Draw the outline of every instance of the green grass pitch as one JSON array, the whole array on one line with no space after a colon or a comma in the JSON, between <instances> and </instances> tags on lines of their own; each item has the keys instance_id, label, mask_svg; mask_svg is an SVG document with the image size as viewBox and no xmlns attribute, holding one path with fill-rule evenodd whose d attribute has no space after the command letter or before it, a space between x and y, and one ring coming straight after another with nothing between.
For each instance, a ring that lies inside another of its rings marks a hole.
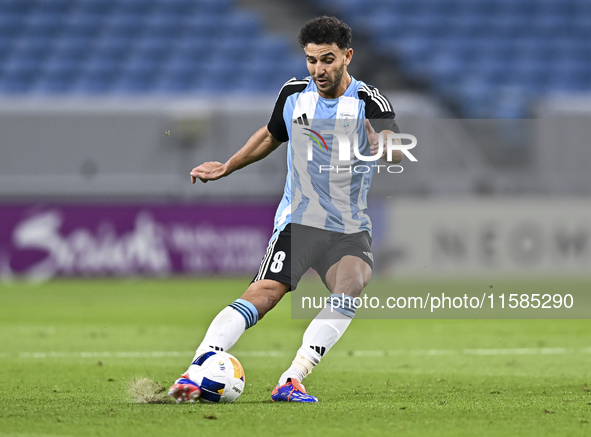
<instances>
[{"instance_id":1,"label":"green grass pitch","mask_svg":"<svg viewBox=\"0 0 591 437\"><path fill-rule=\"evenodd\" d=\"M286 299L254 328L248 330L231 352L241 360L246 372L246 390L236 403L225 405L187 404L141 404L133 402L126 389L134 377L148 377L166 388L185 370L211 319L222 307L240 295L249 280L228 279L138 280L61 280L38 285L16 283L0 285L0 436L74 436L297 435L496 436L591 435L591 320L355 320L340 341L305 381L308 391L319 398L319 404L282 404L270 402L271 390L299 346L307 321L290 319L290 299ZM544 281L523 282L524 293L553 291L557 285ZM475 281L456 281L450 284L461 291ZM422 284L399 281L393 287L416 287ZM465 352L474 349L484 350L480 355Z\"/></svg>"}]
</instances>

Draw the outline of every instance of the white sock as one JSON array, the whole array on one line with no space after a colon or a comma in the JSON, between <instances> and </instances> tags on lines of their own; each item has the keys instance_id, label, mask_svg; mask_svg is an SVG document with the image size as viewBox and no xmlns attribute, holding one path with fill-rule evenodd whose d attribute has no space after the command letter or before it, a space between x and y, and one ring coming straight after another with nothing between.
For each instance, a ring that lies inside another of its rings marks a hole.
<instances>
[{"instance_id":1,"label":"white sock","mask_svg":"<svg viewBox=\"0 0 591 437\"><path fill-rule=\"evenodd\" d=\"M279 380L279 385L285 384L288 378L294 378L301 382L312 370L320 361L321 359L340 338L351 322L353 318L332 310L329 306L320 311L316 317L310 324L304 333L302 345L298 351L296 357L287 371L282 374Z\"/></svg>"},{"instance_id":2,"label":"white sock","mask_svg":"<svg viewBox=\"0 0 591 437\"><path fill-rule=\"evenodd\" d=\"M193 361L202 354L211 351L228 351L237 341L246 329L246 324L243 315L233 308L229 306L223 309L214 319L210 325L203 340L197 349Z\"/></svg>"}]
</instances>

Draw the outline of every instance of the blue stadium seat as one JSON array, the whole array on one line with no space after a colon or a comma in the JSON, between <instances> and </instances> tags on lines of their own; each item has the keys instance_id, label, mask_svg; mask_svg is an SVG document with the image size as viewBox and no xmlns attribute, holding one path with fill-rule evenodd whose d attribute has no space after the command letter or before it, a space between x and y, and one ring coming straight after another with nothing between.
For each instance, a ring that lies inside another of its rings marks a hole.
<instances>
[{"instance_id":1,"label":"blue stadium seat","mask_svg":"<svg viewBox=\"0 0 591 437\"><path fill-rule=\"evenodd\" d=\"M244 12L238 12L232 14L220 21L219 25L221 35L231 35L238 41L243 37L253 38L259 35L263 26L262 19L258 13Z\"/></svg>"},{"instance_id":2,"label":"blue stadium seat","mask_svg":"<svg viewBox=\"0 0 591 437\"><path fill-rule=\"evenodd\" d=\"M578 0L573 3L573 14L576 16L582 16L591 17L591 4L589 1L585 0Z\"/></svg>"},{"instance_id":3,"label":"blue stadium seat","mask_svg":"<svg viewBox=\"0 0 591 437\"><path fill-rule=\"evenodd\" d=\"M145 20L147 17L143 14L139 13L133 14L123 14L117 13L107 19L102 33L106 36L115 37L134 37L140 34L143 30L145 26Z\"/></svg>"},{"instance_id":4,"label":"blue stadium seat","mask_svg":"<svg viewBox=\"0 0 591 437\"><path fill-rule=\"evenodd\" d=\"M75 13L68 17L66 21L65 29L62 31L61 36L72 38L88 38L95 37L102 29L104 25L104 15L98 14L89 14Z\"/></svg>"},{"instance_id":5,"label":"blue stadium seat","mask_svg":"<svg viewBox=\"0 0 591 437\"><path fill-rule=\"evenodd\" d=\"M497 16L505 16L520 15L531 14L536 4L540 0L521 0L517 2L510 0L495 0L493 8Z\"/></svg>"},{"instance_id":6,"label":"blue stadium seat","mask_svg":"<svg viewBox=\"0 0 591 437\"><path fill-rule=\"evenodd\" d=\"M115 14L128 15L146 15L150 13L157 5L157 1L153 0L125 0L118 2L114 10Z\"/></svg>"},{"instance_id":7,"label":"blue stadium seat","mask_svg":"<svg viewBox=\"0 0 591 437\"><path fill-rule=\"evenodd\" d=\"M171 76L199 76L205 64L205 62L198 58L187 59L183 57L173 57L161 67L164 75Z\"/></svg>"},{"instance_id":8,"label":"blue stadium seat","mask_svg":"<svg viewBox=\"0 0 591 437\"><path fill-rule=\"evenodd\" d=\"M281 62L287 58L291 52L289 42L285 36L275 35L266 35L257 39L254 43L257 59L264 58L273 59L277 62Z\"/></svg>"},{"instance_id":9,"label":"blue stadium seat","mask_svg":"<svg viewBox=\"0 0 591 437\"><path fill-rule=\"evenodd\" d=\"M169 15L186 16L193 13L198 6L198 2L191 0L158 0L157 3L152 11L153 15Z\"/></svg>"},{"instance_id":10,"label":"blue stadium seat","mask_svg":"<svg viewBox=\"0 0 591 437\"><path fill-rule=\"evenodd\" d=\"M531 6L530 12L534 12L538 16L572 16L576 12L575 7L575 2L571 1L565 1L555 0L551 1L545 0L547 1L535 1Z\"/></svg>"},{"instance_id":11,"label":"blue stadium seat","mask_svg":"<svg viewBox=\"0 0 591 437\"><path fill-rule=\"evenodd\" d=\"M396 13L415 13L417 9L417 2L413 0L372 0L375 5L375 10L390 11Z\"/></svg>"},{"instance_id":12,"label":"blue stadium seat","mask_svg":"<svg viewBox=\"0 0 591 437\"><path fill-rule=\"evenodd\" d=\"M76 1L68 0L42 0L37 3L34 9L35 13L40 14L44 14L53 15L58 14L63 16L67 13L76 5Z\"/></svg>"},{"instance_id":13,"label":"blue stadium seat","mask_svg":"<svg viewBox=\"0 0 591 437\"><path fill-rule=\"evenodd\" d=\"M514 65L511 73L511 77L514 82L523 89L535 92L539 92L543 90L548 79L549 75L549 62L544 59L524 59Z\"/></svg>"},{"instance_id":14,"label":"blue stadium seat","mask_svg":"<svg viewBox=\"0 0 591 437\"><path fill-rule=\"evenodd\" d=\"M89 59L82 64L81 69L82 74L87 75L95 74L102 77L108 77L112 78L116 76L121 70L122 64L123 62L121 60L100 58L92 55Z\"/></svg>"},{"instance_id":15,"label":"blue stadium seat","mask_svg":"<svg viewBox=\"0 0 591 437\"><path fill-rule=\"evenodd\" d=\"M0 36L0 60L2 60L6 59L8 55L12 52L14 46L13 42L13 38L4 37Z\"/></svg>"},{"instance_id":16,"label":"blue stadium seat","mask_svg":"<svg viewBox=\"0 0 591 437\"><path fill-rule=\"evenodd\" d=\"M281 86L290 78L295 77L301 79L310 75L306 67L306 61L304 55L291 55L278 66L275 71L275 80L270 85L272 89L275 93L278 93ZM273 89L276 85L277 89Z\"/></svg>"},{"instance_id":17,"label":"blue stadium seat","mask_svg":"<svg viewBox=\"0 0 591 437\"><path fill-rule=\"evenodd\" d=\"M0 14L0 37L5 38L14 38L21 34L23 29L23 25L25 18L25 14L15 13L7 13L5 14Z\"/></svg>"},{"instance_id":18,"label":"blue stadium seat","mask_svg":"<svg viewBox=\"0 0 591 437\"><path fill-rule=\"evenodd\" d=\"M149 36L170 38L175 37L181 33L181 24L184 16L175 14L163 13L161 14L154 14L148 17L145 21L145 27L143 31L144 34Z\"/></svg>"},{"instance_id":19,"label":"blue stadium seat","mask_svg":"<svg viewBox=\"0 0 591 437\"><path fill-rule=\"evenodd\" d=\"M198 14L216 15L221 18L230 14L232 9L232 6L230 0L195 0L196 6L195 12Z\"/></svg>"},{"instance_id":20,"label":"blue stadium seat","mask_svg":"<svg viewBox=\"0 0 591 437\"><path fill-rule=\"evenodd\" d=\"M476 14L483 14L487 15L492 13L496 10L497 6L496 0L480 0L476 1L472 0L462 0L457 3L457 14L465 14L469 15Z\"/></svg>"},{"instance_id":21,"label":"blue stadium seat","mask_svg":"<svg viewBox=\"0 0 591 437\"><path fill-rule=\"evenodd\" d=\"M414 8L418 9L419 13L426 15L429 14L434 14L439 15L444 14L450 16L454 15L461 6L458 1L448 0L423 0L414 3Z\"/></svg>"},{"instance_id":22,"label":"blue stadium seat","mask_svg":"<svg viewBox=\"0 0 591 437\"><path fill-rule=\"evenodd\" d=\"M215 45L211 46L211 50L220 56L230 58L237 62L239 62L250 57L255 53L258 58L261 54L261 50L256 43L259 40L252 38L253 39L236 40L236 38L227 36L215 41Z\"/></svg>"},{"instance_id":23,"label":"blue stadium seat","mask_svg":"<svg viewBox=\"0 0 591 437\"><path fill-rule=\"evenodd\" d=\"M7 92L25 92L31 89L33 83L39 75L42 65L40 61L29 59L25 60L11 57L2 64L2 84L0 89Z\"/></svg>"},{"instance_id":24,"label":"blue stadium seat","mask_svg":"<svg viewBox=\"0 0 591 437\"><path fill-rule=\"evenodd\" d=\"M13 49L14 49L13 54L25 59L40 59L46 57L50 50L53 41L50 39L39 37L22 37L14 42Z\"/></svg>"},{"instance_id":25,"label":"blue stadium seat","mask_svg":"<svg viewBox=\"0 0 591 437\"><path fill-rule=\"evenodd\" d=\"M174 55L179 56L185 59L191 59L198 56L201 59L207 59L212 53L212 49L218 40L214 38L206 36L202 38L194 38L192 37L182 38L175 42L172 50Z\"/></svg>"},{"instance_id":26,"label":"blue stadium seat","mask_svg":"<svg viewBox=\"0 0 591 437\"><path fill-rule=\"evenodd\" d=\"M31 12L35 7L38 2L35 0L3 0L0 4L0 16L8 14L27 14Z\"/></svg>"},{"instance_id":27,"label":"blue stadium seat","mask_svg":"<svg viewBox=\"0 0 591 437\"><path fill-rule=\"evenodd\" d=\"M113 88L116 80L121 71L121 62L116 60L108 59L103 59L91 56L82 66L79 79L75 84L73 88L75 91L83 93L103 93L110 92Z\"/></svg>"},{"instance_id":28,"label":"blue stadium seat","mask_svg":"<svg viewBox=\"0 0 591 437\"><path fill-rule=\"evenodd\" d=\"M64 60L72 60L78 62L82 62L89 54L94 44L94 39L90 38L76 38L62 37L54 41L53 48L50 55L53 58Z\"/></svg>"},{"instance_id":29,"label":"blue stadium seat","mask_svg":"<svg viewBox=\"0 0 591 437\"><path fill-rule=\"evenodd\" d=\"M118 78L114 88L114 92L131 93L145 92L150 90L152 88L159 73L160 65L159 61L132 58L122 66L122 73Z\"/></svg>"},{"instance_id":30,"label":"blue stadium seat","mask_svg":"<svg viewBox=\"0 0 591 437\"><path fill-rule=\"evenodd\" d=\"M63 93L70 91L80 71L81 66L80 62L69 60L64 60L54 59L46 62L43 69L43 73L39 79L34 85L31 92L46 94Z\"/></svg>"},{"instance_id":31,"label":"blue stadium seat","mask_svg":"<svg viewBox=\"0 0 591 437\"><path fill-rule=\"evenodd\" d=\"M488 35L500 35L506 38L510 38L519 37L523 35L526 35L531 32L531 24L536 21L532 18L531 14L504 14L499 16L493 17L488 30Z\"/></svg>"},{"instance_id":32,"label":"blue stadium seat","mask_svg":"<svg viewBox=\"0 0 591 437\"><path fill-rule=\"evenodd\" d=\"M92 53L96 58L107 59L120 60L127 57L132 49L132 43L133 39L129 38L112 36L106 36L97 40Z\"/></svg>"},{"instance_id":33,"label":"blue stadium seat","mask_svg":"<svg viewBox=\"0 0 591 437\"><path fill-rule=\"evenodd\" d=\"M572 18L572 30L573 36L577 37L578 40L583 40L591 38L591 13L585 15L577 15Z\"/></svg>"},{"instance_id":34,"label":"blue stadium seat","mask_svg":"<svg viewBox=\"0 0 591 437\"><path fill-rule=\"evenodd\" d=\"M77 0L76 12L83 14L92 14L105 15L110 13L113 11L120 1L121 0Z\"/></svg>"},{"instance_id":35,"label":"blue stadium seat","mask_svg":"<svg viewBox=\"0 0 591 437\"><path fill-rule=\"evenodd\" d=\"M199 90L211 92L230 91L234 88L241 72L240 70L235 68L235 64L225 57L213 55L215 56L206 64L202 70L202 74L199 79Z\"/></svg>"},{"instance_id":36,"label":"blue stadium seat","mask_svg":"<svg viewBox=\"0 0 591 437\"><path fill-rule=\"evenodd\" d=\"M61 32L64 26L65 19L65 15L57 13L49 14L36 13L27 17L25 24L24 34L30 37L54 38L57 34Z\"/></svg>"},{"instance_id":37,"label":"blue stadium seat","mask_svg":"<svg viewBox=\"0 0 591 437\"><path fill-rule=\"evenodd\" d=\"M472 118L486 118L490 117L490 102L495 93L495 89L491 85L486 78L478 75L473 75L466 79L459 90L459 101L464 113Z\"/></svg>"},{"instance_id":38,"label":"blue stadium seat","mask_svg":"<svg viewBox=\"0 0 591 437\"><path fill-rule=\"evenodd\" d=\"M142 38L136 40L133 45L133 54L139 58L152 61L153 60L158 61L163 64L168 60L174 48L172 40L158 37L153 37L150 36Z\"/></svg>"},{"instance_id":39,"label":"blue stadium seat","mask_svg":"<svg viewBox=\"0 0 591 437\"><path fill-rule=\"evenodd\" d=\"M182 24L182 28L181 35L186 38L211 38L218 35L223 17L216 15L201 13L187 17Z\"/></svg>"},{"instance_id":40,"label":"blue stadium seat","mask_svg":"<svg viewBox=\"0 0 591 437\"><path fill-rule=\"evenodd\" d=\"M536 17L532 24L533 27L529 29L530 33L533 31L538 34L540 39L545 39L549 36L560 36L560 34L568 34L572 25L572 19L567 16L545 15L540 17Z\"/></svg>"},{"instance_id":41,"label":"blue stadium seat","mask_svg":"<svg viewBox=\"0 0 591 437\"><path fill-rule=\"evenodd\" d=\"M198 78L193 71L172 71L163 73L155 82L153 88L155 92L167 94L183 93L190 92L196 85Z\"/></svg>"},{"instance_id":42,"label":"blue stadium seat","mask_svg":"<svg viewBox=\"0 0 591 437\"><path fill-rule=\"evenodd\" d=\"M396 54L401 61L402 68L406 68L412 74L424 74L428 72L424 71L421 71L426 63L428 62L436 51L436 42L430 38L418 37L406 37L397 42L397 46L393 48L396 50Z\"/></svg>"}]
</instances>

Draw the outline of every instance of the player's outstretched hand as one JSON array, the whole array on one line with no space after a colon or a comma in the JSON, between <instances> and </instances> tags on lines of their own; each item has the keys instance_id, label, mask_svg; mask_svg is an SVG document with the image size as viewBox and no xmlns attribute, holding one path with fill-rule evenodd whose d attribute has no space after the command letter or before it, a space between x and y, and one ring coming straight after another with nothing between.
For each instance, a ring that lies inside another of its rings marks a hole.
<instances>
[{"instance_id":1,"label":"player's outstretched hand","mask_svg":"<svg viewBox=\"0 0 591 437\"><path fill-rule=\"evenodd\" d=\"M367 133L368 138L370 145L370 152L372 155L376 155L378 153L379 149L378 143L379 139L379 134L375 132L369 120L365 119L364 123Z\"/></svg>"},{"instance_id":2,"label":"player's outstretched hand","mask_svg":"<svg viewBox=\"0 0 591 437\"><path fill-rule=\"evenodd\" d=\"M225 176L226 172L225 165L219 162L206 162L196 167L190 172L191 178L193 185L196 181L198 179L205 183L211 180L216 180L221 178Z\"/></svg>"}]
</instances>

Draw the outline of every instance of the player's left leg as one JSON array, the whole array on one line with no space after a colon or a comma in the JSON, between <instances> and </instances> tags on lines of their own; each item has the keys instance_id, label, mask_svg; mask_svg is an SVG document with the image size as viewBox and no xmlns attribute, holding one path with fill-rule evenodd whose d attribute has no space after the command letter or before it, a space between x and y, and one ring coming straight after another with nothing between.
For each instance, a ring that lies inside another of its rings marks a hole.
<instances>
[{"instance_id":1,"label":"player's left leg","mask_svg":"<svg viewBox=\"0 0 591 437\"><path fill-rule=\"evenodd\" d=\"M274 401L317 402L316 398L307 394L301 382L312 370L319 363L322 358L341 337L351 322L355 314L355 308L351 299L359 296L371 278L372 269L368 261L356 256L346 255L328 269L324 277L325 283L331 292L332 305L328 305L320 311L304 333L302 345L299 350L289 369L283 373L272 395ZM306 396L298 394L302 391Z\"/></svg>"}]
</instances>

